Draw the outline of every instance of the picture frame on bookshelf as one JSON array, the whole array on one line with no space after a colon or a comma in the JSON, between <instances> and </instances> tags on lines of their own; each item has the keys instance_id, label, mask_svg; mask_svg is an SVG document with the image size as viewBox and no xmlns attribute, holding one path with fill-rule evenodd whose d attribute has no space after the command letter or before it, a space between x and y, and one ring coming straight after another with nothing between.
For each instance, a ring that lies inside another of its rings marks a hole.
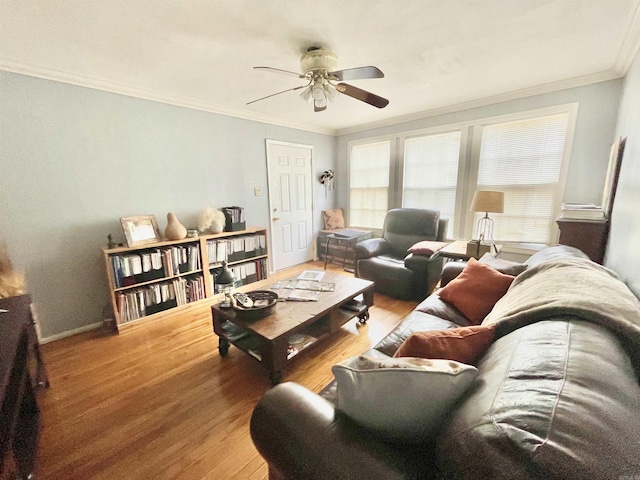
<instances>
[{"instance_id":1,"label":"picture frame on bookshelf","mask_svg":"<svg viewBox=\"0 0 640 480\"><path fill-rule=\"evenodd\" d=\"M160 236L155 215L142 215L140 216L121 217L121 222L128 247L132 247L156 242L160 241Z\"/></svg>"}]
</instances>

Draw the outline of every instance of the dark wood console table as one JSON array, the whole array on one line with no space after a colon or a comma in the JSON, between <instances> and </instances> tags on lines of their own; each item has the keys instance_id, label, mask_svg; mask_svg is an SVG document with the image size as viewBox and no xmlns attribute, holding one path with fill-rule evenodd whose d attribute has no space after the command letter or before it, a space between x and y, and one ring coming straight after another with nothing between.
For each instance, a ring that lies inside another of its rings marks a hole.
<instances>
[{"instance_id":1,"label":"dark wood console table","mask_svg":"<svg viewBox=\"0 0 640 480\"><path fill-rule=\"evenodd\" d=\"M558 218L557 222L560 232L558 243L575 247L581 250L593 261L602 265L603 261L608 237L609 225L608 219L596 220L568 219Z\"/></svg>"},{"instance_id":2,"label":"dark wood console table","mask_svg":"<svg viewBox=\"0 0 640 480\"><path fill-rule=\"evenodd\" d=\"M33 385L29 371L30 351L35 330L33 320L30 294L0 300L0 406L1 410L0 421L0 478L30 478L34 470L39 432L39 421L40 415ZM44 376L43 382L47 384L43 364L37 367Z\"/></svg>"}]
</instances>

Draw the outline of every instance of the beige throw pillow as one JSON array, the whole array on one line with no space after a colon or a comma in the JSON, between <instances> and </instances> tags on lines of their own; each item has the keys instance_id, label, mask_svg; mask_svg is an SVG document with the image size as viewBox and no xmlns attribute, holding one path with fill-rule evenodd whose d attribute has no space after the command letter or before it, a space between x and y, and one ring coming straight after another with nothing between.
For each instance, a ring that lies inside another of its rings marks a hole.
<instances>
[{"instance_id":1,"label":"beige throw pillow","mask_svg":"<svg viewBox=\"0 0 640 480\"><path fill-rule=\"evenodd\" d=\"M363 356L358 356L343 361L333 366L332 370L337 382L337 397L336 408L363 426L390 440L408 442L419 442L431 435L439 428L452 406L468 387L477 375L477 368L450 360L414 358L410 357L382 359Z\"/></svg>"},{"instance_id":2,"label":"beige throw pillow","mask_svg":"<svg viewBox=\"0 0 640 480\"><path fill-rule=\"evenodd\" d=\"M345 228L345 224L343 212L342 208L333 209L322 211L324 222L324 228L330 230L341 228Z\"/></svg>"}]
</instances>

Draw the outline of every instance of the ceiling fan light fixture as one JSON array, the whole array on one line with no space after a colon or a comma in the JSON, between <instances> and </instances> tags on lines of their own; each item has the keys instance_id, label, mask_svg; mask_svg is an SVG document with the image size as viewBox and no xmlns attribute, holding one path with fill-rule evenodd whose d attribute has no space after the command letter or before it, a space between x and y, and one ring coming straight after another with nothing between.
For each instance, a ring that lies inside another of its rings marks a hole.
<instances>
[{"instance_id":1,"label":"ceiling fan light fixture","mask_svg":"<svg viewBox=\"0 0 640 480\"><path fill-rule=\"evenodd\" d=\"M300 95L300 97L308 103L311 103L311 98L312 100L311 93L312 86L310 85L304 89Z\"/></svg>"},{"instance_id":2,"label":"ceiling fan light fixture","mask_svg":"<svg viewBox=\"0 0 640 480\"><path fill-rule=\"evenodd\" d=\"M306 74L307 72L318 70L331 71L335 70L337 63L337 56L334 52L324 48L310 47L302 57L300 61L301 70Z\"/></svg>"},{"instance_id":3,"label":"ceiling fan light fixture","mask_svg":"<svg viewBox=\"0 0 640 480\"><path fill-rule=\"evenodd\" d=\"M313 99L314 111L317 112L325 110L329 101L333 102L338 93L340 93L378 108L383 108L388 105L389 100L362 89L342 82L352 80L376 78L383 78L384 74L380 69L374 66L367 66L336 70L338 56L333 52L323 47L311 46L301 58L300 63L302 74L283 69L263 66L257 66L253 69L275 72L308 80L307 84L285 90L250 101L247 105L291 91L303 89L299 96L310 104Z\"/></svg>"},{"instance_id":4,"label":"ceiling fan light fixture","mask_svg":"<svg viewBox=\"0 0 640 480\"><path fill-rule=\"evenodd\" d=\"M325 109L327 105L327 96L321 84L316 83L312 88L311 93L314 100L314 107L317 109Z\"/></svg>"},{"instance_id":5,"label":"ceiling fan light fixture","mask_svg":"<svg viewBox=\"0 0 640 480\"><path fill-rule=\"evenodd\" d=\"M334 101L338 94L336 90L331 84L327 83L328 84L323 85L323 88L326 96L329 101L332 102Z\"/></svg>"}]
</instances>

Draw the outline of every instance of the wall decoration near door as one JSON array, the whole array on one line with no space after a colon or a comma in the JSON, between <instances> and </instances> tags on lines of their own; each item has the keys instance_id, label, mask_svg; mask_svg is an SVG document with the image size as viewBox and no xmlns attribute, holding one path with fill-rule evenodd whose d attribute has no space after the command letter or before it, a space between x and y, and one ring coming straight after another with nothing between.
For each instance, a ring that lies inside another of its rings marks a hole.
<instances>
[{"instance_id":1,"label":"wall decoration near door","mask_svg":"<svg viewBox=\"0 0 640 480\"><path fill-rule=\"evenodd\" d=\"M333 170L327 170L325 171L324 171L320 178L320 182L325 188L325 196L326 198L327 194L328 189L329 191L333 190L334 186L334 182L335 174Z\"/></svg>"},{"instance_id":2,"label":"wall decoration near door","mask_svg":"<svg viewBox=\"0 0 640 480\"><path fill-rule=\"evenodd\" d=\"M624 150L626 142L626 137L616 139L611 148L606 178L604 187L602 207L607 218L610 218L612 211L615 198Z\"/></svg>"}]
</instances>

